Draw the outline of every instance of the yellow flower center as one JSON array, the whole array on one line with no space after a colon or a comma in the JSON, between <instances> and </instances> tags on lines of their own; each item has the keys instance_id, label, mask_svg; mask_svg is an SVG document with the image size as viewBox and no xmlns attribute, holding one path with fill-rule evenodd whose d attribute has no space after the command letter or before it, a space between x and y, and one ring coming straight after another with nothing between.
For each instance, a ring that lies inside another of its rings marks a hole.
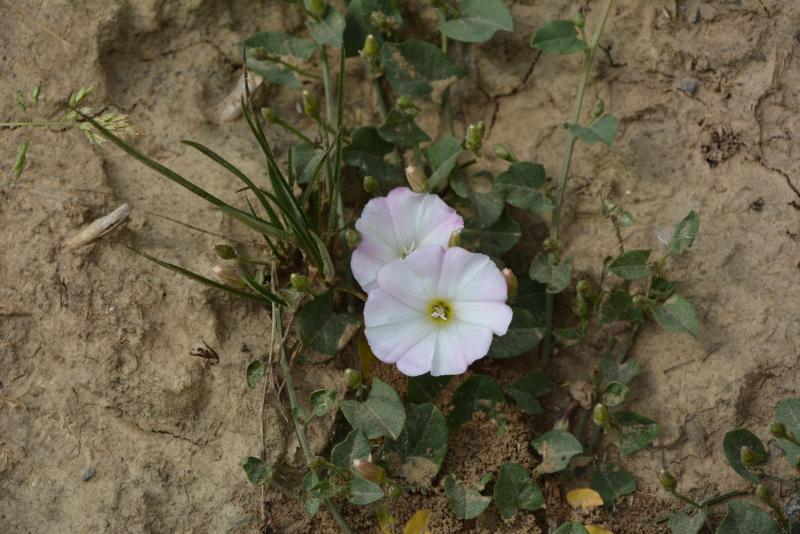
<instances>
[{"instance_id":1,"label":"yellow flower center","mask_svg":"<svg viewBox=\"0 0 800 534\"><path fill-rule=\"evenodd\" d=\"M415 243L413 240L411 243L407 245L403 244L403 251L401 254L401 259L405 259L409 254L415 250Z\"/></svg>"},{"instance_id":2,"label":"yellow flower center","mask_svg":"<svg viewBox=\"0 0 800 534\"><path fill-rule=\"evenodd\" d=\"M443 324L453 320L453 313L452 306L447 302L441 299L437 299L429 304L429 315L432 321L436 324Z\"/></svg>"}]
</instances>

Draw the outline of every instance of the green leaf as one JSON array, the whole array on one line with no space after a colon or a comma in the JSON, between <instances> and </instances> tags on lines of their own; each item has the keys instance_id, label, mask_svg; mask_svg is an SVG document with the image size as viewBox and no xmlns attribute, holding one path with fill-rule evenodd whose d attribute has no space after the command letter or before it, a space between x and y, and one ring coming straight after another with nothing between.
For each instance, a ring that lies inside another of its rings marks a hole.
<instances>
[{"instance_id":1,"label":"green leaf","mask_svg":"<svg viewBox=\"0 0 800 534\"><path fill-rule=\"evenodd\" d=\"M466 71L461 67L453 62L437 47L427 42L415 39L411 39L399 44L386 42L381 50L382 62L386 78L393 88L402 96L416 97L428 95L433 89L432 83L466 75Z\"/></svg>"},{"instance_id":2,"label":"green leaf","mask_svg":"<svg viewBox=\"0 0 800 534\"><path fill-rule=\"evenodd\" d=\"M787 433L791 434L800 439L800 399L787 399L780 402L776 407L774 413L774 420L785 425ZM800 463L800 447L789 440L785 439L776 439L786 455L788 462L795 467Z\"/></svg>"},{"instance_id":3,"label":"green leaf","mask_svg":"<svg viewBox=\"0 0 800 534\"><path fill-rule=\"evenodd\" d=\"M497 30L513 31L513 21L509 12L501 0L459 0L460 17L445 22L438 27L441 33L452 39L463 42L478 43L488 41Z\"/></svg>"},{"instance_id":4,"label":"green leaf","mask_svg":"<svg viewBox=\"0 0 800 534\"><path fill-rule=\"evenodd\" d=\"M629 388L623 384L618 382L612 382L608 384L602 397L602 403L609 407L614 407L623 403L629 391Z\"/></svg>"},{"instance_id":5,"label":"green leaf","mask_svg":"<svg viewBox=\"0 0 800 534\"><path fill-rule=\"evenodd\" d=\"M569 20L551 20L542 25L534 34L531 41L531 46L546 53L563 54L571 54L583 50L587 48L587 43L578 37L577 33L577 29L573 22Z\"/></svg>"},{"instance_id":6,"label":"green leaf","mask_svg":"<svg viewBox=\"0 0 800 534\"><path fill-rule=\"evenodd\" d=\"M389 191L395 187L405 185L406 181L401 168L385 161L385 156L391 153L394 148L393 144L383 140L378 133L377 129L373 127L364 127L356 130L353 134L351 143L343 149L343 159L347 164L360 168L363 176L372 175L378 182L384 191Z\"/></svg>"},{"instance_id":7,"label":"green leaf","mask_svg":"<svg viewBox=\"0 0 800 534\"><path fill-rule=\"evenodd\" d=\"M738 474L745 479L754 482L759 482L760 478L757 474L750 472L741 460L741 451L742 447L749 447L756 453L756 465L761 465L767 462L768 457L768 453L764 445L756 435L745 429L736 429L725 434L723 441L723 450L729 464L734 470Z\"/></svg>"},{"instance_id":8,"label":"green leaf","mask_svg":"<svg viewBox=\"0 0 800 534\"><path fill-rule=\"evenodd\" d=\"M694 309L691 304L678 294L674 294L661 304L650 303L648 306L655 319L662 327L671 332L678 333L687 333L695 337L699 336L700 330L699 320Z\"/></svg>"},{"instance_id":9,"label":"green leaf","mask_svg":"<svg viewBox=\"0 0 800 534\"><path fill-rule=\"evenodd\" d=\"M571 458L583 452L583 448L580 442L569 432L562 430L551 430L533 441L532 444L536 451L542 456L542 460L536 470L538 474L547 474L562 471L568 467Z\"/></svg>"},{"instance_id":10,"label":"green leaf","mask_svg":"<svg viewBox=\"0 0 800 534\"><path fill-rule=\"evenodd\" d=\"M325 156L324 152L316 149L308 143L303 142L295 145L291 148L292 164L294 174L295 174L297 183L302 184L307 184L311 182L317 169Z\"/></svg>"},{"instance_id":11,"label":"green leaf","mask_svg":"<svg viewBox=\"0 0 800 534\"><path fill-rule=\"evenodd\" d=\"M382 499L384 495L383 491L379 485L365 478L358 473L354 473L352 480L348 482L349 498L350 502L357 505L367 505Z\"/></svg>"},{"instance_id":12,"label":"green leaf","mask_svg":"<svg viewBox=\"0 0 800 534\"><path fill-rule=\"evenodd\" d=\"M674 294L676 287L675 283L657 276L652 279L650 287L650 296L654 299L660 302L664 301Z\"/></svg>"},{"instance_id":13,"label":"green leaf","mask_svg":"<svg viewBox=\"0 0 800 534\"><path fill-rule=\"evenodd\" d=\"M447 417L448 426L451 430L455 430L464 423L470 421L474 412L481 411L493 418L497 404L502 404L505 399L502 389L496 381L488 376L480 374L471 375L454 393L451 402L453 406Z\"/></svg>"},{"instance_id":14,"label":"green leaf","mask_svg":"<svg viewBox=\"0 0 800 534\"><path fill-rule=\"evenodd\" d=\"M526 469L517 463L504 463L500 469L499 475L494 487L493 498L503 520L507 520L513 517L520 508L531 511L539 510L545 503L544 496L538 486L534 483Z\"/></svg>"},{"instance_id":15,"label":"green leaf","mask_svg":"<svg viewBox=\"0 0 800 534\"><path fill-rule=\"evenodd\" d=\"M413 377L408 377L407 381L406 396L406 402L414 404L422 404L434 401L440 392L452 379L452 375L436 376L431 376L429 372L425 374Z\"/></svg>"},{"instance_id":16,"label":"green leaf","mask_svg":"<svg viewBox=\"0 0 800 534\"><path fill-rule=\"evenodd\" d=\"M536 321L533 315L526 309L519 307L512 307L513 314L512 320L505 335L494 338L487 355L492 358L499 358L497 359L516 357L532 350L538 345L543 335L544 326Z\"/></svg>"},{"instance_id":17,"label":"green leaf","mask_svg":"<svg viewBox=\"0 0 800 534\"><path fill-rule=\"evenodd\" d=\"M631 250L620 255L609 265L608 269L611 273L616 275L625 280L636 280L650 276L651 270L648 263L651 252L650 250Z\"/></svg>"},{"instance_id":18,"label":"green leaf","mask_svg":"<svg viewBox=\"0 0 800 534\"><path fill-rule=\"evenodd\" d=\"M451 187L458 197L451 197L451 204L464 218L467 226L487 229L497 222L503 213L505 206L505 202L502 195L495 190L491 174L487 172L480 172L468 177L462 173L456 173L451 180Z\"/></svg>"},{"instance_id":19,"label":"green leaf","mask_svg":"<svg viewBox=\"0 0 800 534\"><path fill-rule=\"evenodd\" d=\"M700 222L699 216L693 209L688 215L677 224L669 243L669 248L670 252L679 254L691 247L698 234Z\"/></svg>"},{"instance_id":20,"label":"green leaf","mask_svg":"<svg viewBox=\"0 0 800 534\"><path fill-rule=\"evenodd\" d=\"M531 415L538 415L544 412L543 408L537 398L553 391L554 386L547 376L542 371L534 371L524 376L512 383L504 387L504 392L513 398L524 412Z\"/></svg>"},{"instance_id":21,"label":"green leaf","mask_svg":"<svg viewBox=\"0 0 800 534\"><path fill-rule=\"evenodd\" d=\"M511 205L539 215L549 214L553 207L553 202L540 190L545 186L546 178L544 167L540 164L523 161L519 161L512 164L509 169L495 178L495 185L497 189L504 197L506 202Z\"/></svg>"},{"instance_id":22,"label":"green leaf","mask_svg":"<svg viewBox=\"0 0 800 534\"><path fill-rule=\"evenodd\" d=\"M625 321L637 323L643 322L644 318L643 312L638 307L634 305L631 295L626 291L615 291L610 295L608 299L603 305L601 313L600 324L604 325L618 321Z\"/></svg>"},{"instance_id":23,"label":"green leaf","mask_svg":"<svg viewBox=\"0 0 800 534\"><path fill-rule=\"evenodd\" d=\"M628 384L633 378L639 374L640 370L640 366L638 362L634 360L627 361L626 363L620 363L612 356L607 356L601 361L600 368L601 372L607 383L617 382L623 384Z\"/></svg>"},{"instance_id":24,"label":"green leaf","mask_svg":"<svg viewBox=\"0 0 800 534\"><path fill-rule=\"evenodd\" d=\"M246 374L248 386L252 389L255 388L258 383L265 375L267 371L267 366L260 360L253 360L248 366L246 370Z\"/></svg>"},{"instance_id":25,"label":"green leaf","mask_svg":"<svg viewBox=\"0 0 800 534\"><path fill-rule=\"evenodd\" d=\"M263 48L267 53L279 56L293 56L305 61L310 59L316 49L315 45L311 42L305 39L281 32L260 32L253 35L244 41L243 45L250 56L252 49Z\"/></svg>"},{"instance_id":26,"label":"green leaf","mask_svg":"<svg viewBox=\"0 0 800 534\"><path fill-rule=\"evenodd\" d=\"M612 413L611 417L612 423L621 428L620 447L623 455L627 456L650 445L660 432L660 425L654 420L631 411L620 411Z\"/></svg>"},{"instance_id":27,"label":"green leaf","mask_svg":"<svg viewBox=\"0 0 800 534\"><path fill-rule=\"evenodd\" d=\"M317 21L309 18L306 24L312 37L318 45L329 45L333 47L338 47L342 45L342 39L345 28L345 19L338 10L329 5L326 13L324 19Z\"/></svg>"},{"instance_id":28,"label":"green leaf","mask_svg":"<svg viewBox=\"0 0 800 534\"><path fill-rule=\"evenodd\" d=\"M302 85L294 72L284 66L266 61L262 61L256 60L251 57L247 57L247 68L271 83L287 87L291 89L298 90L302 89Z\"/></svg>"},{"instance_id":29,"label":"green leaf","mask_svg":"<svg viewBox=\"0 0 800 534\"><path fill-rule=\"evenodd\" d=\"M313 415L317 417L323 417L335 404L337 395L335 390L327 389L319 389L312 392L309 397L309 402L313 409Z\"/></svg>"},{"instance_id":30,"label":"green leaf","mask_svg":"<svg viewBox=\"0 0 800 534\"><path fill-rule=\"evenodd\" d=\"M637 487L636 483L631 474L615 464L611 463L596 468L592 474L590 486L600 494L606 507L610 508L614 506L618 499L636 491Z\"/></svg>"},{"instance_id":31,"label":"green leaf","mask_svg":"<svg viewBox=\"0 0 800 534\"><path fill-rule=\"evenodd\" d=\"M491 497L481 495L478 491L458 485L454 476L451 474L445 478L444 485L445 493L450 503L451 508L454 514L458 519L465 520L473 519L482 513L488 507L491 502Z\"/></svg>"},{"instance_id":32,"label":"green leaf","mask_svg":"<svg viewBox=\"0 0 800 534\"><path fill-rule=\"evenodd\" d=\"M303 347L328 356L334 356L342 350L360 325L359 321L352 315L344 313L338 313L334 312L333 291L328 291L317 296L309 303L304 306L297 315L296 326L299 337Z\"/></svg>"},{"instance_id":33,"label":"green leaf","mask_svg":"<svg viewBox=\"0 0 800 534\"><path fill-rule=\"evenodd\" d=\"M742 501L733 501L728 504L728 511L726 516L717 529L715 534L781 534L782 530L778 527L769 514L752 504Z\"/></svg>"},{"instance_id":34,"label":"green leaf","mask_svg":"<svg viewBox=\"0 0 800 534\"><path fill-rule=\"evenodd\" d=\"M708 508L704 507L700 510L692 513L676 512L671 514L668 521L668 525L672 534L698 534L704 525L708 515Z\"/></svg>"},{"instance_id":35,"label":"green leaf","mask_svg":"<svg viewBox=\"0 0 800 534\"><path fill-rule=\"evenodd\" d=\"M429 179L429 183L431 190L435 190L446 181L456 164L462 148L458 140L454 137L450 135L445 135L423 151L430 164L433 172Z\"/></svg>"},{"instance_id":36,"label":"green leaf","mask_svg":"<svg viewBox=\"0 0 800 534\"><path fill-rule=\"evenodd\" d=\"M370 452L370 445L368 439L361 430L354 429L347 435L343 441L334 445L331 451L330 460L332 464L344 469L349 469L353 464L353 460L369 458Z\"/></svg>"},{"instance_id":37,"label":"green leaf","mask_svg":"<svg viewBox=\"0 0 800 534\"><path fill-rule=\"evenodd\" d=\"M352 427L363 431L368 439L375 439L382 436L388 436L396 440L404 428L406 416L401 400L393 388L379 379L375 378L372 383L372 387L366 402L360 402L352 400L344 400L340 405L341 411Z\"/></svg>"},{"instance_id":38,"label":"green leaf","mask_svg":"<svg viewBox=\"0 0 800 534\"><path fill-rule=\"evenodd\" d=\"M309 470L304 477L302 481L303 494L301 499L304 512L310 517L313 518L318 511L321 504L321 499L311 493L312 488L313 488L319 484L319 478L313 470Z\"/></svg>"},{"instance_id":39,"label":"green leaf","mask_svg":"<svg viewBox=\"0 0 800 534\"><path fill-rule=\"evenodd\" d=\"M415 123L414 116L399 110L391 110L381 126L377 130L378 135L384 140L402 147L412 147L426 141L430 141L430 137Z\"/></svg>"},{"instance_id":40,"label":"green leaf","mask_svg":"<svg viewBox=\"0 0 800 534\"><path fill-rule=\"evenodd\" d=\"M384 447L384 452L389 460L390 465L397 465L397 472L409 482L415 485L423 485L430 484L431 479L438 473L447 452L448 429L444 417L437 407L429 403L410 406L406 425L400 437L394 441L388 441Z\"/></svg>"},{"instance_id":41,"label":"green leaf","mask_svg":"<svg viewBox=\"0 0 800 534\"><path fill-rule=\"evenodd\" d=\"M497 222L488 228L481 228L466 224L461 234L462 246L469 250L486 254L493 257L499 257L513 248L521 236L521 228L518 222L506 212L503 212Z\"/></svg>"},{"instance_id":42,"label":"green leaf","mask_svg":"<svg viewBox=\"0 0 800 534\"><path fill-rule=\"evenodd\" d=\"M249 457L241 461L240 464L244 470L248 480L252 484L256 486L260 486L271 480L273 473L273 469L271 465L265 461L255 457Z\"/></svg>"},{"instance_id":43,"label":"green leaf","mask_svg":"<svg viewBox=\"0 0 800 534\"><path fill-rule=\"evenodd\" d=\"M578 523L568 523L559 527L553 534L589 534L586 528L582 525Z\"/></svg>"},{"instance_id":44,"label":"green leaf","mask_svg":"<svg viewBox=\"0 0 800 534\"><path fill-rule=\"evenodd\" d=\"M567 288L571 281L573 257L569 257L554 266L551 262L548 254L543 252L536 255L530 264L529 274L530 278L547 285L547 293L555 294L559 293Z\"/></svg>"},{"instance_id":45,"label":"green leaf","mask_svg":"<svg viewBox=\"0 0 800 534\"><path fill-rule=\"evenodd\" d=\"M518 276L518 294L513 306L524 308L531 313L538 324L543 324L546 304L546 286L525 276Z\"/></svg>"},{"instance_id":46,"label":"green leaf","mask_svg":"<svg viewBox=\"0 0 800 534\"><path fill-rule=\"evenodd\" d=\"M372 33L379 45L385 41L381 29L371 21L372 13L377 12L393 18L398 28L402 26L403 20L395 0L351 0L348 5L346 16L346 25L344 33L344 45L347 57L356 56L363 45L367 35Z\"/></svg>"},{"instance_id":47,"label":"green leaf","mask_svg":"<svg viewBox=\"0 0 800 534\"><path fill-rule=\"evenodd\" d=\"M619 130L619 123L617 119L611 115L606 114L596 120L588 126L573 123L567 124L567 128L573 136L589 144L594 144L598 142L602 142L608 146L611 146Z\"/></svg>"}]
</instances>

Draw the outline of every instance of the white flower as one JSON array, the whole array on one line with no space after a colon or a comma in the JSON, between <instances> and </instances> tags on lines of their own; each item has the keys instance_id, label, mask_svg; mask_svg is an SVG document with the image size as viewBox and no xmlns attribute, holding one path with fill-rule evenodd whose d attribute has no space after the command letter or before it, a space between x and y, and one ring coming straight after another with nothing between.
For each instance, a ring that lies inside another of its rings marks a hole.
<instances>
[{"instance_id":1,"label":"white flower","mask_svg":"<svg viewBox=\"0 0 800 534\"><path fill-rule=\"evenodd\" d=\"M415 251L405 258L386 265L378 274L377 285L369 294L364 313L367 339L376 357L385 363L394 363L400 371L410 377L430 372L434 376L464 373L470 364L486 355L492 342L493 334L500 336L506 333L512 317L512 309L506 304L507 286L504 277L489 257L459 248L426 247Z\"/></svg>"},{"instance_id":2,"label":"white flower","mask_svg":"<svg viewBox=\"0 0 800 534\"><path fill-rule=\"evenodd\" d=\"M446 246L452 233L463 228L463 218L436 195L415 193L407 188L403 187L394 189L385 197L374 198L368 202L355 226L362 236L361 242L353 252L351 266L355 278L366 292L370 292L377 284L376 279L380 270L388 263L405 257L415 250L429 246Z\"/></svg>"}]
</instances>

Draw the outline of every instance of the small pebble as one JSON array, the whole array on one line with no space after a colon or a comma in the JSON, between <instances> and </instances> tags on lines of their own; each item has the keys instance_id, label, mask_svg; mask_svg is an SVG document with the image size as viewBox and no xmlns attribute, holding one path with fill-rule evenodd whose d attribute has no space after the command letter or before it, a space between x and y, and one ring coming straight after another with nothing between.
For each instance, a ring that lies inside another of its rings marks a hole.
<instances>
[{"instance_id":1,"label":"small pebble","mask_svg":"<svg viewBox=\"0 0 800 534\"><path fill-rule=\"evenodd\" d=\"M83 473L82 477L82 481L86 482L90 480L95 476L96 472L95 468L90 467Z\"/></svg>"},{"instance_id":2,"label":"small pebble","mask_svg":"<svg viewBox=\"0 0 800 534\"><path fill-rule=\"evenodd\" d=\"M690 96L694 96L698 88L698 82L694 80L689 79L681 82L679 86L679 89Z\"/></svg>"},{"instance_id":3,"label":"small pebble","mask_svg":"<svg viewBox=\"0 0 800 534\"><path fill-rule=\"evenodd\" d=\"M790 497L790 499L785 503L784 510L790 521L795 522L800 522L800 494L795 494Z\"/></svg>"}]
</instances>

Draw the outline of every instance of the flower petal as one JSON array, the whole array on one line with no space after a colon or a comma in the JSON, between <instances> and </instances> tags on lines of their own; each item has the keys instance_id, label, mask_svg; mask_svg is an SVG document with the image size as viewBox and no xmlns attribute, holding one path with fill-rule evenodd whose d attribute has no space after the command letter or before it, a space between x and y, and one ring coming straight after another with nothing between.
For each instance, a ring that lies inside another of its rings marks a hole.
<instances>
[{"instance_id":1,"label":"flower petal","mask_svg":"<svg viewBox=\"0 0 800 534\"><path fill-rule=\"evenodd\" d=\"M453 302L455 322L478 326L488 329L496 335L500 336L505 335L512 319L513 313L511 308L507 304L496 302Z\"/></svg>"},{"instance_id":2,"label":"flower petal","mask_svg":"<svg viewBox=\"0 0 800 534\"><path fill-rule=\"evenodd\" d=\"M440 333L437 329L433 329L430 333L419 342L408 350L405 354L398 359L396 363L398 370L408 376L417 376L431 371L431 363L433 359Z\"/></svg>"},{"instance_id":3,"label":"flower petal","mask_svg":"<svg viewBox=\"0 0 800 534\"><path fill-rule=\"evenodd\" d=\"M395 363L413 349L417 344L434 331L435 327L427 318L421 317L410 321L373 326L365 328L365 334L371 349L377 358L386 363Z\"/></svg>"},{"instance_id":4,"label":"flower petal","mask_svg":"<svg viewBox=\"0 0 800 534\"><path fill-rule=\"evenodd\" d=\"M437 288L438 294L455 302L505 302L507 298L507 284L499 269L487 255L469 252L459 247L450 247L447 251L442 263L442 271Z\"/></svg>"},{"instance_id":5,"label":"flower petal","mask_svg":"<svg viewBox=\"0 0 800 534\"><path fill-rule=\"evenodd\" d=\"M435 354L431 366L430 372L434 376L462 374L470 364L486 355L492 342L492 333L487 328L457 322L439 330Z\"/></svg>"},{"instance_id":6,"label":"flower petal","mask_svg":"<svg viewBox=\"0 0 800 534\"><path fill-rule=\"evenodd\" d=\"M420 311L410 307L380 288L377 288L369 294L364 309L365 327L369 328L377 326L392 325L416 320L425 316Z\"/></svg>"},{"instance_id":7,"label":"flower petal","mask_svg":"<svg viewBox=\"0 0 800 534\"><path fill-rule=\"evenodd\" d=\"M419 249L410 254L403 260L397 260L384 266L378 274L378 287L390 294L400 301L411 307L427 314L427 307L431 300L436 296L435 291L442 267L442 262L446 250L439 246L432 246Z\"/></svg>"},{"instance_id":8,"label":"flower petal","mask_svg":"<svg viewBox=\"0 0 800 534\"><path fill-rule=\"evenodd\" d=\"M446 246L453 232L462 230L464 226L463 218L452 208L442 201L438 196L432 195L426 195L422 202L421 210L423 213L424 221L420 228L416 243L418 248L435 245Z\"/></svg>"}]
</instances>

